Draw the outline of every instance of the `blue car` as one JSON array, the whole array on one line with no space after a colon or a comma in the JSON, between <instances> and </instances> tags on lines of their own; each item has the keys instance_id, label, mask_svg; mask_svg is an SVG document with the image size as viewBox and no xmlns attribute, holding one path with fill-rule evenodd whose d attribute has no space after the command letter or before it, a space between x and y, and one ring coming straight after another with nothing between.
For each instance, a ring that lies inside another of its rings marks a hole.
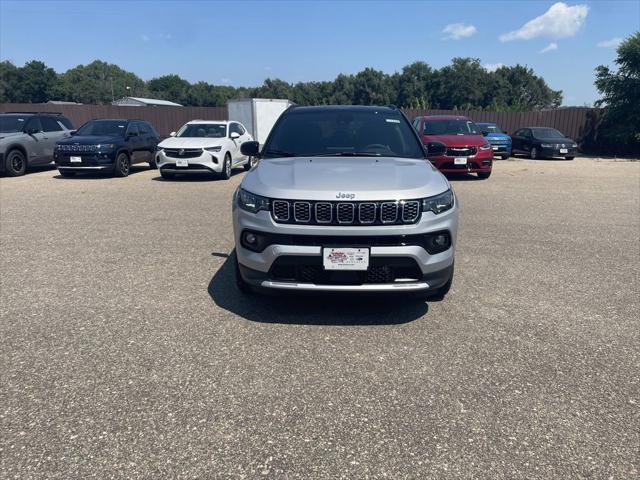
<instances>
[{"instance_id":1,"label":"blue car","mask_svg":"<svg viewBox=\"0 0 640 480\"><path fill-rule=\"evenodd\" d=\"M491 144L494 156L499 156L503 159L506 159L510 157L512 153L512 141L510 136L504 133L498 125L494 123L476 123L476 124L489 143Z\"/></svg>"}]
</instances>

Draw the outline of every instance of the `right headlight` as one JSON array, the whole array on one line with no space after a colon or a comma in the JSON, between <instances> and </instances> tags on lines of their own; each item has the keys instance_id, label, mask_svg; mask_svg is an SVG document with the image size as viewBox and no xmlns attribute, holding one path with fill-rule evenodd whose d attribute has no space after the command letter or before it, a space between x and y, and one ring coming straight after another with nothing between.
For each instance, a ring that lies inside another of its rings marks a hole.
<instances>
[{"instance_id":1,"label":"right headlight","mask_svg":"<svg viewBox=\"0 0 640 480\"><path fill-rule=\"evenodd\" d=\"M257 213L261 210L269 211L269 199L252 193L240 188L237 195L238 206L242 209L253 213Z\"/></svg>"},{"instance_id":2,"label":"right headlight","mask_svg":"<svg viewBox=\"0 0 640 480\"><path fill-rule=\"evenodd\" d=\"M441 194L431 197L426 198L422 200L422 208L423 212L430 211L437 215L453 208L455 200L454 192L450 189L445 192Z\"/></svg>"}]
</instances>

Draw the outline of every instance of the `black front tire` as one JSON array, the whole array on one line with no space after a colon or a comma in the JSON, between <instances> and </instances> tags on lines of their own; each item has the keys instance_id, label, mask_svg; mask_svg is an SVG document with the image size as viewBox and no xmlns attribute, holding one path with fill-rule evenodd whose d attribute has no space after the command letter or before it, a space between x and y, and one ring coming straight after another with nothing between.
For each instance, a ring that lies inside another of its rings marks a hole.
<instances>
[{"instance_id":1,"label":"black front tire","mask_svg":"<svg viewBox=\"0 0 640 480\"><path fill-rule=\"evenodd\" d=\"M235 280L236 286L240 292L245 294L252 293L251 287L242 277L240 270L239 265L235 251L232 256L233 256L234 267L235 275Z\"/></svg>"},{"instance_id":2,"label":"black front tire","mask_svg":"<svg viewBox=\"0 0 640 480\"><path fill-rule=\"evenodd\" d=\"M131 167L129 156L124 152L120 152L117 156L114 169L114 176L119 177L127 177L130 172L130 165Z\"/></svg>"},{"instance_id":3,"label":"black front tire","mask_svg":"<svg viewBox=\"0 0 640 480\"><path fill-rule=\"evenodd\" d=\"M21 176L26 173L27 161L25 156L20 150L14 149L9 152L6 157L5 168L7 175L14 177Z\"/></svg>"},{"instance_id":4,"label":"black front tire","mask_svg":"<svg viewBox=\"0 0 640 480\"><path fill-rule=\"evenodd\" d=\"M76 172L64 170L59 170L59 174L63 177L68 177L66 178L73 177L76 175Z\"/></svg>"},{"instance_id":5,"label":"black front tire","mask_svg":"<svg viewBox=\"0 0 640 480\"><path fill-rule=\"evenodd\" d=\"M509 154L503 154L502 156L501 154L501 159L503 160L507 160L509 158Z\"/></svg>"},{"instance_id":6,"label":"black front tire","mask_svg":"<svg viewBox=\"0 0 640 480\"><path fill-rule=\"evenodd\" d=\"M574 160L575 157L573 156L566 156L565 159L568 160Z\"/></svg>"},{"instance_id":7,"label":"black front tire","mask_svg":"<svg viewBox=\"0 0 640 480\"><path fill-rule=\"evenodd\" d=\"M173 179L175 178L175 174L170 172L167 172L160 170L160 174L163 179Z\"/></svg>"},{"instance_id":8,"label":"black front tire","mask_svg":"<svg viewBox=\"0 0 640 480\"><path fill-rule=\"evenodd\" d=\"M491 175L492 172L490 171L488 172L478 172L477 175L479 179L488 179Z\"/></svg>"},{"instance_id":9,"label":"black front tire","mask_svg":"<svg viewBox=\"0 0 640 480\"><path fill-rule=\"evenodd\" d=\"M455 267L452 269L451 276L445 284L441 287L435 290L431 291L426 294L426 301L442 301L450 290L452 286L454 271Z\"/></svg>"},{"instance_id":10,"label":"black front tire","mask_svg":"<svg viewBox=\"0 0 640 480\"><path fill-rule=\"evenodd\" d=\"M231 177L231 172L232 168L231 161L231 157L229 154L225 154L222 170L220 174L220 178L227 180Z\"/></svg>"}]
</instances>

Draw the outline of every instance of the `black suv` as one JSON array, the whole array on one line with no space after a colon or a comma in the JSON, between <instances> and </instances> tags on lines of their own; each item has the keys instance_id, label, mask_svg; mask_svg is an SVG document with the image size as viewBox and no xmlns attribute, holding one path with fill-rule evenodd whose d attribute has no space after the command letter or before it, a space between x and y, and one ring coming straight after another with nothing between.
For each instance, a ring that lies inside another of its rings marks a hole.
<instances>
[{"instance_id":1,"label":"black suv","mask_svg":"<svg viewBox=\"0 0 640 480\"><path fill-rule=\"evenodd\" d=\"M110 172L119 177L126 177L129 173L132 164L146 162L155 169L155 153L157 145L160 139L158 134L148 122L140 120L127 120L101 119L88 121L71 137L56 144L54 156L56 165L62 176L72 176L79 172L88 171L97 172L101 171Z\"/></svg>"},{"instance_id":2,"label":"black suv","mask_svg":"<svg viewBox=\"0 0 640 480\"><path fill-rule=\"evenodd\" d=\"M0 113L0 172L4 172L10 176L17 176L24 175L28 167L50 164L54 159L54 148L57 142L72 134L74 127L69 119L60 114L50 113L16 112L16 113Z\"/></svg>"}]
</instances>

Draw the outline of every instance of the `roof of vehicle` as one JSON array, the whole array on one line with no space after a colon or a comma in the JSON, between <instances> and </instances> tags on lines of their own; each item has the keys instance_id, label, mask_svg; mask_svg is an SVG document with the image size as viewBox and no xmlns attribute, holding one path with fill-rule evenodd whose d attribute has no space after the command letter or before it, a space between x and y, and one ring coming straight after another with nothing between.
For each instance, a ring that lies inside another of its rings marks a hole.
<instances>
[{"instance_id":1,"label":"roof of vehicle","mask_svg":"<svg viewBox=\"0 0 640 480\"><path fill-rule=\"evenodd\" d=\"M189 124L227 124L231 122L239 123L241 123L236 121L222 120L209 120L195 119L188 122L186 123Z\"/></svg>"},{"instance_id":2,"label":"roof of vehicle","mask_svg":"<svg viewBox=\"0 0 640 480\"><path fill-rule=\"evenodd\" d=\"M536 130L537 129L549 129L558 130L554 127L541 126L533 127L527 126L525 127L520 127L523 128L527 128Z\"/></svg>"},{"instance_id":3,"label":"roof of vehicle","mask_svg":"<svg viewBox=\"0 0 640 480\"><path fill-rule=\"evenodd\" d=\"M34 115L49 116L63 116L63 114L58 112L0 112L0 115L22 116L30 116Z\"/></svg>"},{"instance_id":4,"label":"roof of vehicle","mask_svg":"<svg viewBox=\"0 0 640 480\"><path fill-rule=\"evenodd\" d=\"M495 122L476 122L477 125L493 125L497 126L497 123Z\"/></svg>"},{"instance_id":5,"label":"roof of vehicle","mask_svg":"<svg viewBox=\"0 0 640 480\"><path fill-rule=\"evenodd\" d=\"M295 113L316 112L345 111L379 111L383 109L390 112L401 112L394 106L380 106L358 105L322 105L318 106L293 106L288 109L287 112Z\"/></svg>"},{"instance_id":6,"label":"roof of vehicle","mask_svg":"<svg viewBox=\"0 0 640 480\"><path fill-rule=\"evenodd\" d=\"M462 115L424 115L424 116L417 117L419 118L433 120L471 120L467 117Z\"/></svg>"}]
</instances>

